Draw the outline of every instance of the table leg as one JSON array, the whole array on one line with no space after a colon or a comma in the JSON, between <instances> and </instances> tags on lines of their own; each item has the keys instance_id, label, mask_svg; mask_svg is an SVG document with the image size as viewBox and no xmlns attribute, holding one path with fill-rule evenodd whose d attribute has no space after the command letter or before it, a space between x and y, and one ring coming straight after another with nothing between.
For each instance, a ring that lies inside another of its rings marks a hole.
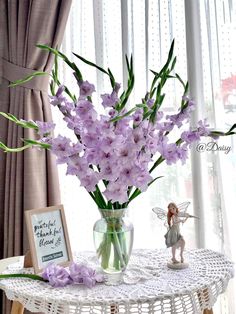
<instances>
[{"instance_id":1,"label":"table leg","mask_svg":"<svg viewBox=\"0 0 236 314\"><path fill-rule=\"evenodd\" d=\"M11 314L22 314L24 313L24 309L23 305L19 302L15 301L13 301L11 310Z\"/></svg>"},{"instance_id":2,"label":"table leg","mask_svg":"<svg viewBox=\"0 0 236 314\"><path fill-rule=\"evenodd\" d=\"M116 305L111 305L110 308L111 312L109 313L114 314L118 314L119 312L119 307Z\"/></svg>"},{"instance_id":3,"label":"table leg","mask_svg":"<svg viewBox=\"0 0 236 314\"><path fill-rule=\"evenodd\" d=\"M211 309L205 309L203 312L203 314L213 314L213 310Z\"/></svg>"}]
</instances>

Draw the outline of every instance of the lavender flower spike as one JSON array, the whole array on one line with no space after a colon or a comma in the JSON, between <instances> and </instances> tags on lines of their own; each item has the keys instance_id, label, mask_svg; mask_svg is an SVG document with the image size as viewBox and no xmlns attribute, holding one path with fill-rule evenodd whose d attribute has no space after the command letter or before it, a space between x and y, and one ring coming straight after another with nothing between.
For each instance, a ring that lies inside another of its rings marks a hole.
<instances>
[{"instance_id":1,"label":"lavender flower spike","mask_svg":"<svg viewBox=\"0 0 236 314\"><path fill-rule=\"evenodd\" d=\"M55 126L56 125L52 122L45 122L37 121L35 122L38 128L38 134L43 137L44 136L48 134L52 131L54 130Z\"/></svg>"},{"instance_id":2,"label":"lavender flower spike","mask_svg":"<svg viewBox=\"0 0 236 314\"><path fill-rule=\"evenodd\" d=\"M80 91L80 99L83 99L87 97L92 95L93 92L95 92L95 87L92 83L91 85L88 81L84 81L79 83Z\"/></svg>"},{"instance_id":3,"label":"lavender flower spike","mask_svg":"<svg viewBox=\"0 0 236 314\"><path fill-rule=\"evenodd\" d=\"M71 283L71 279L69 274L67 270L64 268L60 266L53 264L49 264L44 270L44 271L42 274L42 278L49 281L49 284L54 287L63 287Z\"/></svg>"},{"instance_id":4,"label":"lavender flower spike","mask_svg":"<svg viewBox=\"0 0 236 314\"><path fill-rule=\"evenodd\" d=\"M96 271L89 267L83 264L79 264L73 263L70 266L70 276L73 282L76 283L83 284L90 288L92 288L96 283L97 282L103 282L104 280L104 276L96 273Z\"/></svg>"}]
</instances>

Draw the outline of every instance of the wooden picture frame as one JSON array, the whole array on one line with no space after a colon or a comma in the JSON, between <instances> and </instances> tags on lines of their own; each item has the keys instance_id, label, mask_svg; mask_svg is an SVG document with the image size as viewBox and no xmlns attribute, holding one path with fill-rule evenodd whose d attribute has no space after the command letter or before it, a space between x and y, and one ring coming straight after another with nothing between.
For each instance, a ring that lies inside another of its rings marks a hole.
<instances>
[{"instance_id":1,"label":"wooden picture frame","mask_svg":"<svg viewBox=\"0 0 236 314\"><path fill-rule=\"evenodd\" d=\"M25 211L25 215L28 235L29 242L32 259L33 266L36 274L40 273L49 263L54 263L59 265L66 266L73 260L67 227L63 205L54 206L38 209L34 209Z\"/></svg>"}]
</instances>

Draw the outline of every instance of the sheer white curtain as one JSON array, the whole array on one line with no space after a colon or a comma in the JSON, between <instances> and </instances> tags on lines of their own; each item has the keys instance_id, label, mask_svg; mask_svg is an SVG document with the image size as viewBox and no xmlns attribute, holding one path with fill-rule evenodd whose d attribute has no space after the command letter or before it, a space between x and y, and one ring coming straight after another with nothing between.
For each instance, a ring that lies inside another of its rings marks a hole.
<instances>
[{"instance_id":1,"label":"sheer white curtain","mask_svg":"<svg viewBox=\"0 0 236 314\"><path fill-rule=\"evenodd\" d=\"M166 60L171 41L175 37L175 54L177 58L176 72L185 80L189 79L191 96L196 99L198 107L193 120L207 117L211 125L219 130L225 130L236 121L236 49L235 41L236 35L236 0L180 0L176 1L164 0L74 0L62 47L63 51L79 65L84 77L96 85L98 94L110 91L109 82L102 74L73 57L72 51L102 66L111 68L117 81L126 86L126 73L124 55L134 55L135 87L130 103L139 102L148 88L152 75L149 69L159 70ZM223 151L207 151L200 153L193 147L190 157L184 167L179 164L171 166L161 165L154 174L164 176L152 185L149 190L130 204L129 215L135 227L135 248L155 248L164 247L164 227L152 213L151 208L157 206L165 208L170 201L178 203L189 200L191 203L189 211L201 216L199 222L189 221L182 227L188 248L204 247L221 251L236 261L236 248L234 242L236 191L235 185L236 179L235 137L225 137L218 140L218 147L231 147L231 151L227 154ZM60 165L60 173L62 198L66 211L73 250L93 250L92 227L99 215L95 205L89 195L80 187L76 178L65 175L65 168ZM180 105L182 89L180 85L173 81L168 83L166 90L166 98L163 109L168 112L175 112ZM233 280L227 293L220 298L215 309L216 313L227 314L235 313ZM78 88L71 72L61 64L61 80L77 92ZM65 126L60 121L59 114L54 112L55 120L59 123L58 132L65 134ZM212 140L206 138L206 143ZM97 96L97 103L101 102Z\"/></svg>"}]
</instances>

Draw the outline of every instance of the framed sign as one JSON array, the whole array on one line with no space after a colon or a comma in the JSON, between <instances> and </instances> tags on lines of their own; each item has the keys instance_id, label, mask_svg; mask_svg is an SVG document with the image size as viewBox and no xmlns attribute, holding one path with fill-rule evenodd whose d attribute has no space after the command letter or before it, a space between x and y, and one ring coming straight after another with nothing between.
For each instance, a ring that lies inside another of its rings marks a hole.
<instances>
[{"instance_id":1,"label":"framed sign","mask_svg":"<svg viewBox=\"0 0 236 314\"><path fill-rule=\"evenodd\" d=\"M63 205L59 205L40 209L36 209L30 210L25 211L26 222L31 253L33 265L35 273L40 273L44 267L46 267L49 263L53 263L66 266L72 261L72 256L70 244L68 234Z\"/></svg>"}]
</instances>

